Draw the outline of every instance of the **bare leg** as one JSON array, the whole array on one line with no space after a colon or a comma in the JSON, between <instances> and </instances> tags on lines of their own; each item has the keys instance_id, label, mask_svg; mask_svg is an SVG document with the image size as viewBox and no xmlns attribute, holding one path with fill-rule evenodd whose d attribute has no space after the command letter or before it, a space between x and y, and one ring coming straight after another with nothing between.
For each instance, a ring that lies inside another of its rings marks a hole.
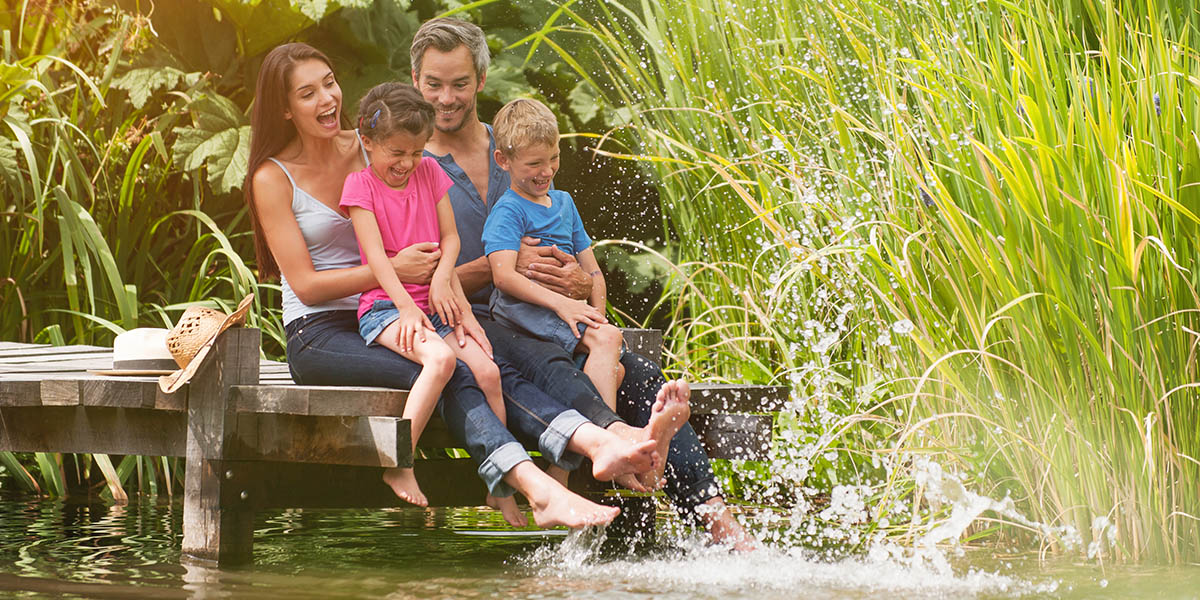
<instances>
[{"instance_id":1,"label":"bare leg","mask_svg":"<svg viewBox=\"0 0 1200 600\"><path fill-rule=\"evenodd\" d=\"M674 436L690 417L690 388L687 382L683 380L667 381L658 392L649 422L645 428L650 439L656 440L659 455L664 459L658 463L654 472L648 475L639 475L640 482L654 490L662 486L666 460L669 451L670 443Z\"/></svg>"},{"instance_id":2,"label":"bare leg","mask_svg":"<svg viewBox=\"0 0 1200 600\"><path fill-rule=\"evenodd\" d=\"M411 352L402 352L396 341L396 331L399 327L399 321L394 321L376 338L380 344L405 357L422 365L422 369L408 394L402 417L411 420L413 450L436 405L443 388L451 376L455 367L454 353L447 344L435 335L428 334L424 343L417 339ZM412 468L392 468L384 471L383 479L401 499L419 506L427 506L428 502L418 485Z\"/></svg>"},{"instance_id":3,"label":"bare leg","mask_svg":"<svg viewBox=\"0 0 1200 600\"><path fill-rule=\"evenodd\" d=\"M555 465L548 465L544 471L559 483L565 487L568 487L569 471Z\"/></svg>"},{"instance_id":4,"label":"bare leg","mask_svg":"<svg viewBox=\"0 0 1200 600\"><path fill-rule=\"evenodd\" d=\"M624 369L620 362L620 352L623 341L621 331L613 325L603 325L598 328L588 328L580 339L579 344L588 350L588 357L582 370L589 378L609 408L615 411L617 392L624 375Z\"/></svg>"},{"instance_id":5,"label":"bare leg","mask_svg":"<svg viewBox=\"0 0 1200 600\"><path fill-rule=\"evenodd\" d=\"M460 347L455 343L446 344L455 352L458 359L463 361L470 369L486 399L488 404L499 418L501 422L506 424L506 415L499 370L498 366L483 350L474 339L468 337L464 346Z\"/></svg>"},{"instance_id":6,"label":"bare leg","mask_svg":"<svg viewBox=\"0 0 1200 600\"><path fill-rule=\"evenodd\" d=\"M568 490L540 469L531 461L523 461L511 469L504 477L505 481L521 492L530 501L535 523L544 528L559 526L574 528L606 524L620 513L620 508L603 506L592 502Z\"/></svg>"}]
</instances>

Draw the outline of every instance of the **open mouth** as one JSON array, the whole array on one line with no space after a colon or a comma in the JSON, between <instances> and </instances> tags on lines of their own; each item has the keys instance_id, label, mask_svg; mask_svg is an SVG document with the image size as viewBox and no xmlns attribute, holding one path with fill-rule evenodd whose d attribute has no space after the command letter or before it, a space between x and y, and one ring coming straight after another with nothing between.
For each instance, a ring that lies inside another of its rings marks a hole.
<instances>
[{"instance_id":1,"label":"open mouth","mask_svg":"<svg viewBox=\"0 0 1200 600\"><path fill-rule=\"evenodd\" d=\"M319 124L326 127L335 126L337 125L337 107L336 105L327 111L317 115L317 120Z\"/></svg>"}]
</instances>

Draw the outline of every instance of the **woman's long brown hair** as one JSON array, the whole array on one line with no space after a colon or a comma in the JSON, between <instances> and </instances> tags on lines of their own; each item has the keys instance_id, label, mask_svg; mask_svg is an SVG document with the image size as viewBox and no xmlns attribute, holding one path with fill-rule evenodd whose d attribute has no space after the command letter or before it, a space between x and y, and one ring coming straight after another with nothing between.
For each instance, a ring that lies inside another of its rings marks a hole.
<instances>
[{"instance_id":1,"label":"woman's long brown hair","mask_svg":"<svg viewBox=\"0 0 1200 600\"><path fill-rule=\"evenodd\" d=\"M309 45L302 43L288 43L274 48L265 58L259 70L251 116L251 137L247 172L243 187L245 200L249 208L254 231L256 257L260 280L265 281L279 276L279 268L262 232L262 226L254 199L252 181L257 170L268 158L281 152L297 135L295 124L284 116L288 108L289 79L296 64L309 59L319 59L332 69L332 65L326 55Z\"/></svg>"}]
</instances>

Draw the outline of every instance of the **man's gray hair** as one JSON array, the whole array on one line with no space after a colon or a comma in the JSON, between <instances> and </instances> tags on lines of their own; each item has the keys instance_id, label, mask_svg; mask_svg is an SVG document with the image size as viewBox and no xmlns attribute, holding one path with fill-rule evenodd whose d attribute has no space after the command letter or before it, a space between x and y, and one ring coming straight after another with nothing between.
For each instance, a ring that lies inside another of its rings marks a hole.
<instances>
[{"instance_id":1,"label":"man's gray hair","mask_svg":"<svg viewBox=\"0 0 1200 600\"><path fill-rule=\"evenodd\" d=\"M449 18L435 18L424 23L415 34L410 50L411 69L415 78L419 76L425 52L431 47L441 52L450 52L461 46L466 46L471 54L478 78L482 78L488 68L490 57L484 33L478 26L464 20Z\"/></svg>"}]
</instances>

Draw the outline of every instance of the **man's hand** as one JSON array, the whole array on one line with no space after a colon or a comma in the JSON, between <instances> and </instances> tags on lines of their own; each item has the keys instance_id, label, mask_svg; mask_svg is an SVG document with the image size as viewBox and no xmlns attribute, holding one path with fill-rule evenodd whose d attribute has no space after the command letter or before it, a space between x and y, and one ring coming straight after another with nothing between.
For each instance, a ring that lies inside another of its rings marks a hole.
<instances>
[{"instance_id":1,"label":"man's hand","mask_svg":"<svg viewBox=\"0 0 1200 600\"><path fill-rule=\"evenodd\" d=\"M406 247L389 259L401 283L426 284L430 282L434 271L441 256L441 251L437 242L422 242Z\"/></svg>"},{"instance_id":2,"label":"man's hand","mask_svg":"<svg viewBox=\"0 0 1200 600\"><path fill-rule=\"evenodd\" d=\"M515 268L516 272L524 275L531 280L550 290L576 300L588 300L592 290L592 277L584 272L574 257L562 251L556 246L538 246L540 239L525 236L519 249Z\"/></svg>"}]
</instances>

